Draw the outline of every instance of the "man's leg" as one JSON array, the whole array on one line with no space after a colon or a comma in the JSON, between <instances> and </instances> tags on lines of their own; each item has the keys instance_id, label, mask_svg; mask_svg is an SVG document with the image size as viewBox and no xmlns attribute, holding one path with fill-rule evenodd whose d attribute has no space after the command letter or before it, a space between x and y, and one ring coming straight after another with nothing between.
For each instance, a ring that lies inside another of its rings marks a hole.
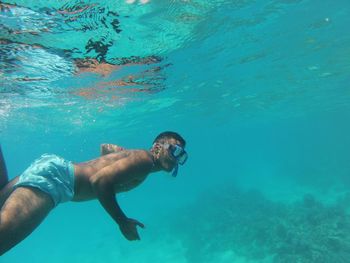
<instances>
[{"instance_id":1,"label":"man's leg","mask_svg":"<svg viewBox=\"0 0 350 263\"><path fill-rule=\"evenodd\" d=\"M0 191L8 182L8 178L6 166L5 161L3 157L2 151L1 148L1 144L0 146Z\"/></svg>"},{"instance_id":2,"label":"man's leg","mask_svg":"<svg viewBox=\"0 0 350 263\"><path fill-rule=\"evenodd\" d=\"M54 206L52 199L45 193L36 188L28 187L19 187L13 191L4 204L0 212L0 256L16 245L31 233L43 220L48 214Z\"/></svg>"},{"instance_id":3,"label":"man's leg","mask_svg":"<svg viewBox=\"0 0 350 263\"><path fill-rule=\"evenodd\" d=\"M19 178L19 176L17 176L7 183L0 191L0 211L2 207L3 206L7 199L14 190L14 185L18 182Z\"/></svg>"}]
</instances>

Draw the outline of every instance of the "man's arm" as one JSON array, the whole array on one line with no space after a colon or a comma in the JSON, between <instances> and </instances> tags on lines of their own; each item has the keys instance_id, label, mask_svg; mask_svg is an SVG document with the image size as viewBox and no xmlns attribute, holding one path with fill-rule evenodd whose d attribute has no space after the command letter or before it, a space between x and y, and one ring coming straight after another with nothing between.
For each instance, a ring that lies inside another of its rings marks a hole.
<instances>
[{"instance_id":1,"label":"man's arm","mask_svg":"<svg viewBox=\"0 0 350 263\"><path fill-rule=\"evenodd\" d=\"M113 219L116 223L120 224L128 218L125 215L117 202L114 191L114 185L115 185L113 173L114 173L113 168L114 164L106 167L101 170L91 179L93 188L96 194L98 199L103 207Z\"/></svg>"},{"instance_id":2,"label":"man's arm","mask_svg":"<svg viewBox=\"0 0 350 263\"><path fill-rule=\"evenodd\" d=\"M101 144L100 148L101 156L111 153L116 152L118 152L121 151L126 149L117 145L111 144Z\"/></svg>"},{"instance_id":3,"label":"man's arm","mask_svg":"<svg viewBox=\"0 0 350 263\"><path fill-rule=\"evenodd\" d=\"M4 158L2 153L1 146L0 144L0 189L2 189L8 182L8 178L6 166Z\"/></svg>"},{"instance_id":4,"label":"man's arm","mask_svg":"<svg viewBox=\"0 0 350 263\"><path fill-rule=\"evenodd\" d=\"M97 174L93 176L91 180L93 188L96 194L98 199L103 207L107 212L119 226L120 229L124 236L129 240L139 240L140 238L136 226L144 227L144 225L136 220L127 217L121 209L116 199L114 191L114 186L119 182L120 178L126 176L128 171L123 161L120 161L115 163L100 170Z\"/></svg>"}]
</instances>

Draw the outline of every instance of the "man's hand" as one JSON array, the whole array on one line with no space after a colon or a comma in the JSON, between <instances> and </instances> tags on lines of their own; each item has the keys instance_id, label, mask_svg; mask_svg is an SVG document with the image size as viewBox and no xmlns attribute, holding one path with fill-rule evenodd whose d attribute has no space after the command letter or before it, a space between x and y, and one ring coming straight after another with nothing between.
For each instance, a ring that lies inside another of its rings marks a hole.
<instances>
[{"instance_id":1,"label":"man's hand","mask_svg":"<svg viewBox=\"0 0 350 263\"><path fill-rule=\"evenodd\" d=\"M119 227L122 233L125 237L127 239L131 241L134 240L140 240L140 237L137 230L137 226L138 226L142 228L146 227L144 226L145 225L134 219L128 218L126 218L125 221L119 224Z\"/></svg>"}]
</instances>

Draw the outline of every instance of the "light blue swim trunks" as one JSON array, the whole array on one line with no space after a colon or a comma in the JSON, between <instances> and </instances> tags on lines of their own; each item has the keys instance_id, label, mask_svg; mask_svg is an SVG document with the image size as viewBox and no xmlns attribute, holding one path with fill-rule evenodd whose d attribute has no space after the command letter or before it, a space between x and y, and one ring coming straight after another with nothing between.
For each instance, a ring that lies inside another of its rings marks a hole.
<instances>
[{"instance_id":1,"label":"light blue swim trunks","mask_svg":"<svg viewBox=\"0 0 350 263\"><path fill-rule=\"evenodd\" d=\"M37 188L46 193L52 198L55 206L61 203L69 201L73 198L74 194L74 167L72 162L66 160L56 155L52 154L43 154L40 158L36 159L20 176L18 182L13 186L16 188L22 186L28 186Z\"/></svg>"}]
</instances>

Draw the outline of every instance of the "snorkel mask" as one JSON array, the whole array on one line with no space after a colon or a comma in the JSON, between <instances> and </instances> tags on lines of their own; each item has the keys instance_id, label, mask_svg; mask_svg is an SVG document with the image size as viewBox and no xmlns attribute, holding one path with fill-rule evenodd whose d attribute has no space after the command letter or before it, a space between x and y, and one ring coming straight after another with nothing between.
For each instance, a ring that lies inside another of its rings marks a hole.
<instances>
[{"instance_id":1,"label":"snorkel mask","mask_svg":"<svg viewBox=\"0 0 350 263\"><path fill-rule=\"evenodd\" d=\"M172 176L175 177L177 176L179 165L184 165L187 160L188 156L187 152L180 146L176 144L175 145L166 143L166 144L163 145L169 150L169 152L174 159L176 160L176 165L173 170L172 172Z\"/></svg>"}]
</instances>

